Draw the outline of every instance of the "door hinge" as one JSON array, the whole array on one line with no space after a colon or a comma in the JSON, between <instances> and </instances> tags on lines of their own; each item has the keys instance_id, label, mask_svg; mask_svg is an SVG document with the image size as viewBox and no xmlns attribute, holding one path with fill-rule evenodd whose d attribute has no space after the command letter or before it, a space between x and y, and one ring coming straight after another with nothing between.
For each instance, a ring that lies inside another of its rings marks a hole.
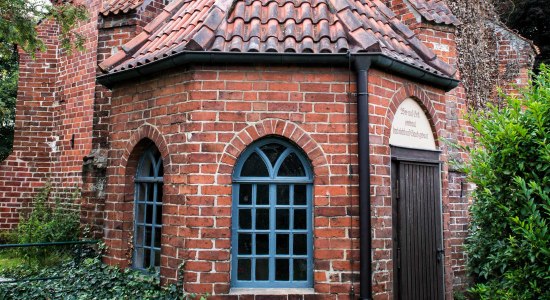
<instances>
[{"instance_id":1,"label":"door hinge","mask_svg":"<svg viewBox=\"0 0 550 300\"><path fill-rule=\"evenodd\" d=\"M436 252L436 257L439 264L441 262L443 258L445 253L444 249L438 248Z\"/></svg>"}]
</instances>

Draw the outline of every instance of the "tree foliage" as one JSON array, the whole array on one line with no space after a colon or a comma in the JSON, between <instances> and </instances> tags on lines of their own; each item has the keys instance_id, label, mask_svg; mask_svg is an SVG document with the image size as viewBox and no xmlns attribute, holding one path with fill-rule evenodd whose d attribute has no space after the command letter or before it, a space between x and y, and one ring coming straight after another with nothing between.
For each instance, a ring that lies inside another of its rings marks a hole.
<instances>
[{"instance_id":1,"label":"tree foliage","mask_svg":"<svg viewBox=\"0 0 550 300\"><path fill-rule=\"evenodd\" d=\"M477 147L471 151L471 161L468 170L471 182L476 184L471 211L472 220L470 234L467 239L468 267L476 283L471 291L482 299L550 299L550 193L550 68L542 65L540 71L530 87L524 91L520 98L507 97L507 105L502 108L493 107L472 117L471 122L476 131Z\"/></svg>"},{"instance_id":2,"label":"tree foliage","mask_svg":"<svg viewBox=\"0 0 550 300\"><path fill-rule=\"evenodd\" d=\"M533 41L541 49L541 54L536 58L535 65L542 63L550 65L550 22L547 21L550 14L550 6L547 0L492 0L495 4L496 10L499 14L502 21L510 27L518 31L523 36Z\"/></svg>"},{"instance_id":3,"label":"tree foliage","mask_svg":"<svg viewBox=\"0 0 550 300\"><path fill-rule=\"evenodd\" d=\"M84 6L74 4L67 2L62 2L53 4L49 1L45 0L37 0L33 1L25 0L0 0L0 40L4 42L0 46L0 55L5 56L9 56L13 50L13 45L18 45L27 53L33 54L37 51L45 49L44 43L39 37L36 28L37 24L41 21L49 18L58 22L60 30L59 35L62 48L70 51L73 47L82 48L84 41L84 37L73 30L79 22L87 19L87 11Z\"/></svg>"},{"instance_id":4,"label":"tree foliage","mask_svg":"<svg viewBox=\"0 0 550 300\"><path fill-rule=\"evenodd\" d=\"M6 158L11 152L13 142L15 111L15 107L17 92L18 69L17 56L17 52L13 51L7 56L0 56L0 161Z\"/></svg>"}]
</instances>

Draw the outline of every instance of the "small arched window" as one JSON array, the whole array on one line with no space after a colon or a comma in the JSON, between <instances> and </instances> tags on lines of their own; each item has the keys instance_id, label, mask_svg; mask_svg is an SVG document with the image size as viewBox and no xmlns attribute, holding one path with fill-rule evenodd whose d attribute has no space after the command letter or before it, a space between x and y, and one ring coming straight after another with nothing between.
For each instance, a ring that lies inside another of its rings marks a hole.
<instances>
[{"instance_id":1,"label":"small arched window","mask_svg":"<svg viewBox=\"0 0 550 300\"><path fill-rule=\"evenodd\" d=\"M233 176L232 251L232 287L257 287L261 288L272 287L313 287L312 204L312 186L313 178L310 165L300 150L288 142L271 138L257 142L244 151L235 168Z\"/></svg>"},{"instance_id":2,"label":"small arched window","mask_svg":"<svg viewBox=\"0 0 550 300\"><path fill-rule=\"evenodd\" d=\"M163 169L163 163L160 153L157 148L153 146L144 152L139 161L137 171L135 178L134 217L134 247L133 264L134 268L143 270L158 269L160 265L161 235L162 223Z\"/></svg>"}]
</instances>

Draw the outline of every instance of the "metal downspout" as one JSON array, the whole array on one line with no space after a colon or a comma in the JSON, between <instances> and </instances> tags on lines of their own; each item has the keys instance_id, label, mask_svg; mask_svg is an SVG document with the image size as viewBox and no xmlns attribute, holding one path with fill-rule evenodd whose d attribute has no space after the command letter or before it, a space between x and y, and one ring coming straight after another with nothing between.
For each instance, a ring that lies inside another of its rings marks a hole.
<instances>
[{"instance_id":1,"label":"metal downspout","mask_svg":"<svg viewBox=\"0 0 550 300\"><path fill-rule=\"evenodd\" d=\"M357 91L358 125L358 138L359 184L359 196L360 236L360 299L364 300L368 300L372 299L372 276L371 267L372 263L371 250L371 213L370 190L370 157L369 126L368 80L368 71L371 65L371 59L367 57L363 57L357 56L355 60L355 67L357 74Z\"/></svg>"}]
</instances>

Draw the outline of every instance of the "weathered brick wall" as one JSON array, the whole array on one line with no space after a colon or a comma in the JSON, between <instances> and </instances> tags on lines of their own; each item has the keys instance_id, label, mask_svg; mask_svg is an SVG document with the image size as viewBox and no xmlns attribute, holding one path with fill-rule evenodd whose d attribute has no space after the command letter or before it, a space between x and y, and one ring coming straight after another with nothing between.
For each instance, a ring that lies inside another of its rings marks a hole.
<instances>
[{"instance_id":1,"label":"weathered brick wall","mask_svg":"<svg viewBox=\"0 0 550 300\"><path fill-rule=\"evenodd\" d=\"M55 147L55 141L51 134L54 127L54 115L58 108L58 88L55 84L59 75L57 58L58 48L58 27L51 21L41 22L39 29L39 37L44 41L46 48L45 52L37 53L35 59L19 50L20 62L18 90L16 107L15 130L13 152L6 160L0 163L0 216L0 229L12 229L16 226L19 216L19 209L27 205L27 201L33 197L49 176L52 147Z\"/></svg>"},{"instance_id":2,"label":"weathered brick wall","mask_svg":"<svg viewBox=\"0 0 550 300\"><path fill-rule=\"evenodd\" d=\"M489 26L493 28L495 32L497 47L498 63L498 78L497 83L502 89L505 94L517 94L519 89L526 86L529 80L529 71L533 68L535 52L534 47L530 41L524 39L508 29L499 24L490 24Z\"/></svg>"},{"instance_id":3,"label":"weathered brick wall","mask_svg":"<svg viewBox=\"0 0 550 300\"><path fill-rule=\"evenodd\" d=\"M70 54L64 53L59 54L59 74L57 85L60 89L59 98L59 112L54 116L55 122L53 135L58 141L57 145L58 149L54 154L52 169L52 179L55 183L54 186L68 188L81 187L82 159L91 151L93 104L94 106L95 76L97 49L97 41L98 37L97 24L99 1L95 0L88 0L85 4L88 10L90 19L84 24L78 27L77 31L87 38L82 51L74 51Z\"/></svg>"},{"instance_id":4,"label":"weathered brick wall","mask_svg":"<svg viewBox=\"0 0 550 300\"><path fill-rule=\"evenodd\" d=\"M82 158L91 151L91 131L95 82L97 35L97 17L98 1L92 0L85 2L91 18L76 30L86 37L85 50L68 55L60 49L58 41L59 32L56 24L48 20L41 23L38 28L39 35L45 43L47 50L36 54L35 61L28 54L20 53L20 73L18 95L16 106L16 122L13 154L9 158L0 164L0 194L2 213L0 221L2 229L13 229L18 221L20 207L24 206L46 182L52 182L54 194L61 195L81 185Z\"/></svg>"},{"instance_id":5,"label":"weathered brick wall","mask_svg":"<svg viewBox=\"0 0 550 300\"><path fill-rule=\"evenodd\" d=\"M84 162L82 166L82 183L83 181L81 206L82 212L82 222L90 226L94 235L98 237L102 237L103 231L106 179L107 153L109 146L108 134L109 124L109 114L111 106L111 91L100 84L95 85L93 106L91 150L84 158ZM144 26L160 13L165 4L160 0L145 1L138 9L125 13L120 12L116 14L99 14L97 21L97 37L96 66L104 60L118 51L120 47L130 40L142 31ZM100 70L96 68L97 75L101 74Z\"/></svg>"},{"instance_id":6,"label":"weathered brick wall","mask_svg":"<svg viewBox=\"0 0 550 300\"><path fill-rule=\"evenodd\" d=\"M314 188L314 279L316 292L330 299L348 299L352 280L358 285L359 249L357 166L357 133L355 96L348 97L348 69L278 67L234 67L214 66L192 68L118 86L113 91L110 128L110 143L106 208L105 239L109 247L107 262L127 266L131 263L133 216L133 178L143 139L153 140L163 156L165 165L161 272L165 280L175 281L178 266L183 262L184 288L190 292L221 294L229 292L231 201L231 173L238 157L250 143L264 136L276 135L288 138L302 148L312 162L315 175ZM393 115L400 102L409 97L415 97L431 116L437 137L445 137L445 98L442 91L413 84L402 79L372 70L369 76L371 127L371 160L374 292L377 299L390 299L392 295L392 243L389 135ZM443 196L444 206L446 257L450 259L448 196ZM447 287L450 294L451 275L449 259L446 259ZM447 168L443 168L443 195L447 194ZM355 91L354 74L350 90Z\"/></svg>"}]
</instances>

